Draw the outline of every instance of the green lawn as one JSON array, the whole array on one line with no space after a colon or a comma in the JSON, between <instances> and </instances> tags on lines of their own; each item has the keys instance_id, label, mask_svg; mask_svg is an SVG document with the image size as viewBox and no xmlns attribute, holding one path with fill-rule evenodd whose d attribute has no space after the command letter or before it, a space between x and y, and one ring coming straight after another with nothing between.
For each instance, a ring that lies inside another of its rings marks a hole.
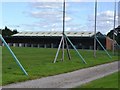
<instances>
[{"instance_id":1,"label":"green lawn","mask_svg":"<svg viewBox=\"0 0 120 90\"><path fill-rule=\"evenodd\" d=\"M89 50L79 50L79 51L82 55L86 61L87 63L88 64L84 64L75 52L74 50L70 50L71 56L72 56L72 60L68 60L66 53L65 51L65 61L63 62L60 61L62 55L61 52L58 58L59 61L54 64L55 63L52 63L54 59L57 49L53 49L35 48L23 48L12 47L12 49L17 56L21 63L24 67L28 73L29 75L28 77L24 75L22 71L20 69L16 64L16 63L8 51L5 47L3 47L2 60L2 70L3 78L2 76L3 81L2 84L4 85L16 82L18 82L33 79L50 76L50 75L54 75L62 73L64 73L76 70L83 68L87 68L88 67L93 66L104 63L111 62L117 60L118 60L118 56L115 56L111 59L107 56L105 52L101 51L97 51L97 58L94 58L93 55L93 51Z\"/></svg>"},{"instance_id":2,"label":"green lawn","mask_svg":"<svg viewBox=\"0 0 120 90\"><path fill-rule=\"evenodd\" d=\"M118 79L118 72L114 73L110 75L104 77L93 81L84 85L77 87L80 88L119 88L118 84L119 86ZM120 75L120 72L119 73Z\"/></svg>"}]
</instances>

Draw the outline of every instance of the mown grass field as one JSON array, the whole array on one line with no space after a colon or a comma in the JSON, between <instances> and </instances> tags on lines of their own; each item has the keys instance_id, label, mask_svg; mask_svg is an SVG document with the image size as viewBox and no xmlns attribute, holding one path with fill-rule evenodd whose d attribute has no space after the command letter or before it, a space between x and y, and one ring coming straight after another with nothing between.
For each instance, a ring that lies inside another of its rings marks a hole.
<instances>
[{"instance_id":1,"label":"mown grass field","mask_svg":"<svg viewBox=\"0 0 120 90\"><path fill-rule=\"evenodd\" d=\"M120 72L115 72L117 73L114 73L110 75L104 77L93 81L84 85L77 87L80 88L119 88L120 80L119 81L118 77L120 74Z\"/></svg>"},{"instance_id":2,"label":"mown grass field","mask_svg":"<svg viewBox=\"0 0 120 90\"><path fill-rule=\"evenodd\" d=\"M45 77L62 73L64 73L76 70L83 68L87 68L88 67L97 65L105 63L112 62L116 60L118 60L118 56L112 56L112 59L109 58L104 51L97 51L97 58L94 58L93 55L93 51L89 50L79 50L79 51L84 58L86 60L87 64L84 64L78 56L74 50L70 50L71 56L72 56L72 60L68 60L66 52L65 53L65 58L64 62L60 61L62 55L61 51L58 58L58 62L54 63L52 63L54 59L57 49L53 49L37 48L29 48L11 47L11 48L17 56L19 60L24 67L28 73L29 75L28 77L24 75L20 68L19 68L11 55L8 50L4 47L3 46L2 53L2 85L4 85L12 83L19 82L27 80L35 79L38 78ZM110 54L112 55L111 51Z\"/></svg>"}]
</instances>

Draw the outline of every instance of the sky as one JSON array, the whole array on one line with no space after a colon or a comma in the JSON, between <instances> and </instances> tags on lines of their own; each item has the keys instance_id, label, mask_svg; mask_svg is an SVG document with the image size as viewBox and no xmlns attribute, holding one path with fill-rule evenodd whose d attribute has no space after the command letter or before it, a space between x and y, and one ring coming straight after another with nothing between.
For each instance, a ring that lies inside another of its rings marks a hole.
<instances>
[{"instance_id":1,"label":"sky","mask_svg":"<svg viewBox=\"0 0 120 90\"><path fill-rule=\"evenodd\" d=\"M11 29L16 29L20 32L25 31L62 31L63 7L63 3L61 2L41 2L37 0L36 0L29 2L18 2L14 0L10 2L9 2L5 0L4 2L0 3L0 9L2 13L1 15L0 13L0 18L2 22L0 22L0 28L4 28L6 26ZM66 2L66 6L65 11L66 9L65 16L65 31L94 31L94 7L95 3L93 2ZM97 31L99 31L103 33L103 34L107 34L112 28L113 30L114 20L114 2L98 2L97 15ZM116 26L118 26L118 14L116 16ZM117 11L118 12L118 9L116 9ZM118 7L117 5L116 7Z\"/></svg>"}]
</instances>

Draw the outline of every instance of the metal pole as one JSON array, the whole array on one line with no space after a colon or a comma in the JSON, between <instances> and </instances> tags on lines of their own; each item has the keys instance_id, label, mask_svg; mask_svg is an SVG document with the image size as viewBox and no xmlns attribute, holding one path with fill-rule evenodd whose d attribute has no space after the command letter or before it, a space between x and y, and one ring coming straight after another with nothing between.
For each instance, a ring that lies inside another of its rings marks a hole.
<instances>
[{"instance_id":1,"label":"metal pole","mask_svg":"<svg viewBox=\"0 0 120 90\"><path fill-rule=\"evenodd\" d=\"M64 0L63 5L63 34L64 36L65 28L65 0Z\"/></svg>"},{"instance_id":2,"label":"metal pole","mask_svg":"<svg viewBox=\"0 0 120 90\"><path fill-rule=\"evenodd\" d=\"M65 43L64 45L64 40L65 36L64 38L65 25L65 0L64 0L63 5L63 40L62 53L62 59L64 62L64 49Z\"/></svg>"},{"instance_id":3,"label":"metal pole","mask_svg":"<svg viewBox=\"0 0 120 90\"><path fill-rule=\"evenodd\" d=\"M114 9L114 20L113 33L113 56L115 53L115 44L114 46L115 42L115 34L114 36L115 31L116 19L116 0L115 0Z\"/></svg>"},{"instance_id":4,"label":"metal pole","mask_svg":"<svg viewBox=\"0 0 120 90\"><path fill-rule=\"evenodd\" d=\"M76 48L69 39L66 35L65 36L74 49L82 60L85 64L87 64L83 57L82 56L78 51Z\"/></svg>"},{"instance_id":5,"label":"metal pole","mask_svg":"<svg viewBox=\"0 0 120 90\"><path fill-rule=\"evenodd\" d=\"M120 48L120 45L117 43L116 43L119 48Z\"/></svg>"},{"instance_id":6,"label":"metal pole","mask_svg":"<svg viewBox=\"0 0 120 90\"><path fill-rule=\"evenodd\" d=\"M64 45L65 47L64 42L64 34L63 37L63 41L62 45L63 43L62 48L62 61L64 61Z\"/></svg>"},{"instance_id":7,"label":"metal pole","mask_svg":"<svg viewBox=\"0 0 120 90\"><path fill-rule=\"evenodd\" d=\"M18 65L24 73L24 74L28 76L27 72L25 70L17 58L13 52L7 44L3 37L2 36L1 34L0 37L0 38L7 48L11 54Z\"/></svg>"},{"instance_id":8,"label":"metal pole","mask_svg":"<svg viewBox=\"0 0 120 90\"><path fill-rule=\"evenodd\" d=\"M95 20L94 33L94 57L96 57L96 27L97 15L97 0L95 2Z\"/></svg>"},{"instance_id":9,"label":"metal pole","mask_svg":"<svg viewBox=\"0 0 120 90\"><path fill-rule=\"evenodd\" d=\"M71 60L71 56L69 50L69 48L66 37L65 36L66 47L67 53L69 60Z\"/></svg>"},{"instance_id":10,"label":"metal pole","mask_svg":"<svg viewBox=\"0 0 120 90\"><path fill-rule=\"evenodd\" d=\"M103 49L110 58L112 58L110 55L101 43L96 36L97 43L98 42Z\"/></svg>"},{"instance_id":11,"label":"metal pole","mask_svg":"<svg viewBox=\"0 0 120 90\"><path fill-rule=\"evenodd\" d=\"M56 62L60 49L63 39L63 36L62 36L58 49L54 60L54 64Z\"/></svg>"},{"instance_id":12,"label":"metal pole","mask_svg":"<svg viewBox=\"0 0 120 90\"><path fill-rule=\"evenodd\" d=\"M54 64L56 62L60 49L60 48L62 44L62 59L60 59L64 61L64 53L65 41L65 32L64 34L65 30L65 0L64 0L63 5L63 26L62 37L57 51L54 61ZM68 49L67 52L69 55L70 56L69 51ZM70 57L68 58L70 59ZM66 42L66 44L67 44L67 43Z\"/></svg>"}]
</instances>

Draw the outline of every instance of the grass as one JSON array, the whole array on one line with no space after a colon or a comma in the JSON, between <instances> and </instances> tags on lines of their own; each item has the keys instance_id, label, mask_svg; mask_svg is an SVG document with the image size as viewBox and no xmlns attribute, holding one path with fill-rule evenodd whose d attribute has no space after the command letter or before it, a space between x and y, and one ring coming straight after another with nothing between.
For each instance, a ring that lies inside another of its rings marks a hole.
<instances>
[{"instance_id":1,"label":"grass","mask_svg":"<svg viewBox=\"0 0 120 90\"><path fill-rule=\"evenodd\" d=\"M119 81L118 76L118 72L114 73L110 75L104 77L93 81L91 82L78 87L76 88L119 88ZM120 72L119 73L120 75Z\"/></svg>"},{"instance_id":2,"label":"grass","mask_svg":"<svg viewBox=\"0 0 120 90\"><path fill-rule=\"evenodd\" d=\"M101 64L116 61L114 60L118 60L118 58L117 56L113 56L113 58L111 59L107 56L105 52L101 51L97 51L97 58L94 58L93 55L93 51L89 50L79 50L79 51L84 58L86 60L87 64L84 64L75 52L74 50L70 50L71 55L72 59L73 60L68 60L65 50L65 58L64 62L60 61L62 54L60 53L58 58L58 62L54 63L52 63L56 53L57 49L53 49L35 48L29 48L11 47L11 48L17 56L19 60L24 67L28 73L29 75L28 77L23 74L23 73L17 65L16 63L8 51L5 47L3 47L2 58L2 85L4 85L12 83L24 81L38 78L45 77L62 73L64 73L76 70L83 68L85 68Z\"/></svg>"}]
</instances>

